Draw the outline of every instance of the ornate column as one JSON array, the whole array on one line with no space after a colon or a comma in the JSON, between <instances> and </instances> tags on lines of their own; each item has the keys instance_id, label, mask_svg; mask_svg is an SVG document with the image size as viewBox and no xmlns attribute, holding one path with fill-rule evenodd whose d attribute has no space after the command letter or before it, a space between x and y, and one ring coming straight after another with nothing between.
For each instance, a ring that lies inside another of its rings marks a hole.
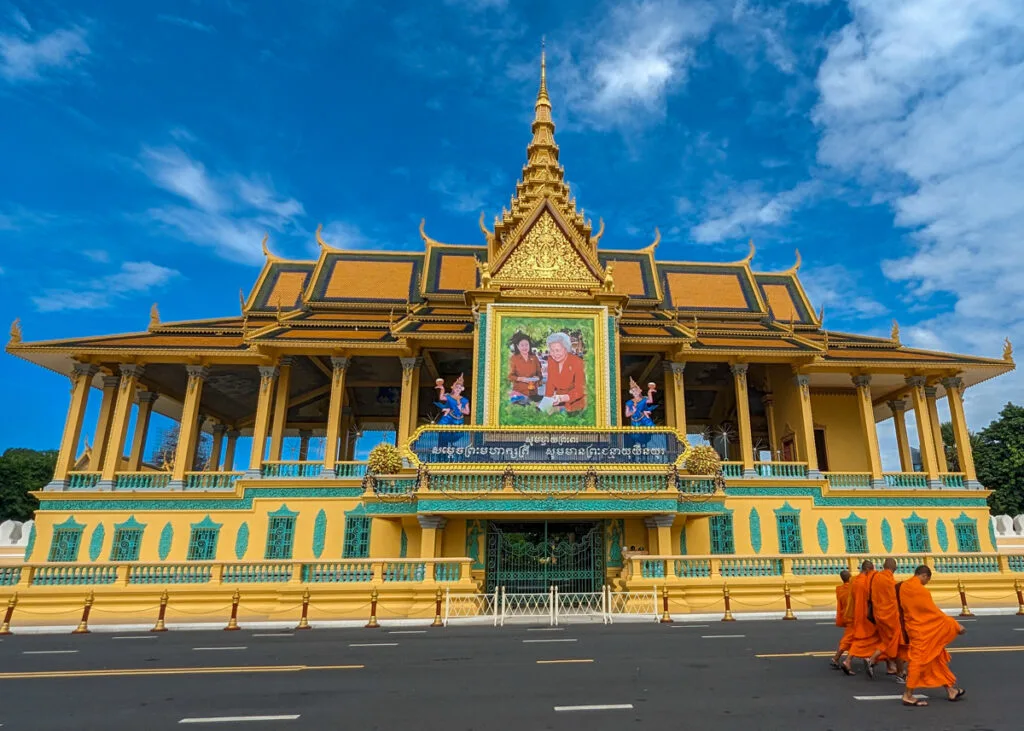
<instances>
[{"instance_id":1,"label":"ornate column","mask_svg":"<svg viewBox=\"0 0 1024 731\"><path fill-rule=\"evenodd\" d=\"M943 473L949 471L945 453L945 449L941 433L941 423L939 417L937 406L937 388L934 386L929 386L924 389L935 451L936 457L936 468L938 472Z\"/></svg>"},{"instance_id":2,"label":"ornate column","mask_svg":"<svg viewBox=\"0 0 1024 731\"><path fill-rule=\"evenodd\" d=\"M260 478L265 453L275 382L278 375L278 368L274 366L259 366L260 384L257 406L257 411L253 428L252 447L247 475L248 478Z\"/></svg>"},{"instance_id":3,"label":"ornate column","mask_svg":"<svg viewBox=\"0 0 1024 731\"><path fill-rule=\"evenodd\" d=\"M778 453L778 446L777 433L775 421L774 402L774 396L770 393L763 395L762 402L765 410L765 414L768 428L769 449L774 459Z\"/></svg>"},{"instance_id":4,"label":"ornate column","mask_svg":"<svg viewBox=\"0 0 1024 731\"><path fill-rule=\"evenodd\" d=\"M99 369L93 364L75 363L70 377L72 386L71 397L53 479L44 489L50 491L65 490L68 474L74 466L93 378Z\"/></svg>"},{"instance_id":5,"label":"ornate column","mask_svg":"<svg viewBox=\"0 0 1024 731\"><path fill-rule=\"evenodd\" d=\"M298 459L300 462L304 462L308 460L308 456L310 443L310 439L313 433L312 430L306 430L304 429L299 431L300 442L298 455Z\"/></svg>"},{"instance_id":6,"label":"ornate column","mask_svg":"<svg viewBox=\"0 0 1024 731\"><path fill-rule=\"evenodd\" d=\"M687 428L686 421L684 380L685 362L664 361L662 365L666 376L665 403L665 411L668 425L685 436Z\"/></svg>"},{"instance_id":7,"label":"ornate column","mask_svg":"<svg viewBox=\"0 0 1024 731\"><path fill-rule=\"evenodd\" d=\"M965 485L970 489L982 489L982 485L977 479L970 437L967 427L963 403L963 380L958 377L950 377L942 379L950 409L951 421L955 438L960 471L965 474Z\"/></svg>"},{"instance_id":8,"label":"ornate column","mask_svg":"<svg viewBox=\"0 0 1024 731\"><path fill-rule=\"evenodd\" d=\"M731 366L734 380L736 399L736 410L738 423L740 456L742 461L744 477L755 477L751 426L749 406L749 399L747 382L748 364L742 363L736 363Z\"/></svg>"},{"instance_id":9,"label":"ornate column","mask_svg":"<svg viewBox=\"0 0 1024 731\"><path fill-rule=\"evenodd\" d=\"M807 464L808 479L821 479L817 457L811 401L809 387L810 379L808 375L801 374L794 377L797 387L800 410L800 423L796 434L798 447Z\"/></svg>"},{"instance_id":10,"label":"ornate column","mask_svg":"<svg viewBox=\"0 0 1024 731\"><path fill-rule=\"evenodd\" d=\"M349 357L335 356L330 359L333 366L328 418L326 428L324 455L324 469L322 473L326 478L333 478L338 460L340 438L345 435L342 429L342 420L345 396L345 384L347 369L352 361Z\"/></svg>"},{"instance_id":11,"label":"ornate column","mask_svg":"<svg viewBox=\"0 0 1024 731\"><path fill-rule=\"evenodd\" d=\"M928 478L929 488L940 489L942 485L938 478L937 459L935 452L935 444L932 432L926 397L924 391L927 379L923 376L908 376L905 381L910 388L911 398L915 414L915 418L919 439L919 445L922 461L922 467Z\"/></svg>"},{"instance_id":12,"label":"ornate column","mask_svg":"<svg viewBox=\"0 0 1024 731\"><path fill-rule=\"evenodd\" d=\"M438 533L445 527L447 520L445 517L434 515L419 515L418 519L421 529L420 559L430 559L435 558L437 551L437 541ZM434 579L431 572L430 579Z\"/></svg>"},{"instance_id":13,"label":"ornate column","mask_svg":"<svg viewBox=\"0 0 1024 731\"><path fill-rule=\"evenodd\" d=\"M192 469L193 459L199 424L199 411L204 383L209 374L209 370L206 366L191 365L185 367L188 377L184 404L180 420L177 446L169 489L178 490L184 489L185 474Z\"/></svg>"},{"instance_id":14,"label":"ornate column","mask_svg":"<svg viewBox=\"0 0 1024 731\"><path fill-rule=\"evenodd\" d=\"M423 361L421 357L400 358L402 370L401 404L400 408L399 425L397 431L397 442L400 448L404 448L416 426L416 416L418 409L419 372Z\"/></svg>"},{"instance_id":15,"label":"ornate column","mask_svg":"<svg viewBox=\"0 0 1024 731\"><path fill-rule=\"evenodd\" d=\"M100 481L96 488L100 490L113 490L117 471L121 466L131 412L139 379L143 376L144 366L126 364L119 367L121 374L116 401L112 416Z\"/></svg>"},{"instance_id":16,"label":"ornate column","mask_svg":"<svg viewBox=\"0 0 1024 731\"><path fill-rule=\"evenodd\" d=\"M292 366L292 358L287 356L280 359L278 365L279 371L276 388L276 395L271 432L271 442L268 460L274 462L282 459L283 440L287 422L291 370Z\"/></svg>"},{"instance_id":17,"label":"ornate column","mask_svg":"<svg viewBox=\"0 0 1024 731\"><path fill-rule=\"evenodd\" d=\"M237 441L240 435L238 430L232 429L226 432L227 439L225 453L222 465L220 471L226 472L230 472L234 470L234 465L237 445Z\"/></svg>"},{"instance_id":18,"label":"ornate column","mask_svg":"<svg viewBox=\"0 0 1024 731\"><path fill-rule=\"evenodd\" d=\"M94 472L101 471L103 466L106 452L106 446L109 440L110 427L120 382L120 376L103 376L102 399L93 444L92 452L89 464L89 471Z\"/></svg>"},{"instance_id":19,"label":"ornate column","mask_svg":"<svg viewBox=\"0 0 1024 731\"><path fill-rule=\"evenodd\" d=\"M882 468L873 408L873 404L870 386L871 380L871 375L856 375L851 378L857 390L857 398L861 424L867 454L872 487L878 489L883 489L885 485Z\"/></svg>"},{"instance_id":20,"label":"ornate column","mask_svg":"<svg viewBox=\"0 0 1024 731\"><path fill-rule=\"evenodd\" d=\"M896 433L897 444L900 458L901 471L906 472L913 472L913 463L912 456L906 424L905 413L907 405L905 400L901 399L887 402L893 416Z\"/></svg>"},{"instance_id":21,"label":"ornate column","mask_svg":"<svg viewBox=\"0 0 1024 731\"><path fill-rule=\"evenodd\" d=\"M676 516L672 514L650 516L645 518L645 525L648 529L649 542L651 545L647 548L652 555L674 555L671 539L671 530ZM650 538L656 538L656 546L654 541Z\"/></svg>"},{"instance_id":22,"label":"ornate column","mask_svg":"<svg viewBox=\"0 0 1024 731\"><path fill-rule=\"evenodd\" d=\"M207 467L207 471L215 472L220 471L221 457L223 450L224 438L227 431L227 426L223 424L217 423L212 428L213 438L210 457Z\"/></svg>"},{"instance_id":23,"label":"ornate column","mask_svg":"<svg viewBox=\"0 0 1024 731\"><path fill-rule=\"evenodd\" d=\"M140 470L145 451L148 435L149 426L155 402L159 397L158 393L151 391L144 391L137 394L138 409L127 471L136 472Z\"/></svg>"}]
</instances>

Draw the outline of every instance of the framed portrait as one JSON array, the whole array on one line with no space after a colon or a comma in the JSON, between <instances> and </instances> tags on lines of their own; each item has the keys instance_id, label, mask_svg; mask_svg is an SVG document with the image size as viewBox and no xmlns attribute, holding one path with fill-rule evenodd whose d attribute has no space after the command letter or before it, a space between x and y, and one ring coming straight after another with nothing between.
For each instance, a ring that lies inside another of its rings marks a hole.
<instances>
[{"instance_id":1,"label":"framed portrait","mask_svg":"<svg viewBox=\"0 0 1024 731\"><path fill-rule=\"evenodd\" d=\"M508 305L490 304L487 313L487 394L485 425L507 427L609 427L609 382L607 309L603 307L548 305Z\"/></svg>"}]
</instances>

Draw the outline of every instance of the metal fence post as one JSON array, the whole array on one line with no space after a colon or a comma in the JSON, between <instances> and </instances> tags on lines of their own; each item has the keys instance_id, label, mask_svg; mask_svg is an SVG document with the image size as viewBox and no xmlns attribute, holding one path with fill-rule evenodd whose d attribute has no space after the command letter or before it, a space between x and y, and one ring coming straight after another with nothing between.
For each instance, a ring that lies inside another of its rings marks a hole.
<instances>
[{"instance_id":1,"label":"metal fence post","mask_svg":"<svg viewBox=\"0 0 1024 731\"><path fill-rule=\"evenodd\" d=\"M450 586L445 588L445 594L444 615L443 624L446 628L448 626L448 622L450 615Z\"/></svg>"}]
</instances>

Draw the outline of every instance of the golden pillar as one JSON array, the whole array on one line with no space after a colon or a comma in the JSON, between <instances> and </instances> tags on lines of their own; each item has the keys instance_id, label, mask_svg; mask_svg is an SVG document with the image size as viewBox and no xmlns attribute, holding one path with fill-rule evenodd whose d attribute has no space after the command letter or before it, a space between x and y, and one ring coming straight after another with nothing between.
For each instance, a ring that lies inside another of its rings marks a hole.
<instances>
[{"instance_id":1,"label":"golden pillar","mask_svg":"<svg viewBox=\"0 0 1024 731\"><path fill-rule=\"evenodd\" d=\"M982 485L978 482L973 457L972 447L966 421L962 397L963 381L958 377L949 377L942 379L942 384L945 390L950 410L951 420L955 439L960 472L964 473L966 487L973 489L982 489Z\"/></svg>"},{"instance_id":2,"label":"golden pillar","mask_svg":"<svg viewBox=\"0 0 1024 731\"><path fill-rule=\"evenodd\" d=\"M941 424L937 407L937 389L934 385L924 388L932 435L936 457L936 468L938 472L944 473L949 471L945 451L945 446L942 438L941 429Z\"/></svg>"},{"instance_id":3,"label":"golden pillar","mask_svg":"<svg viewBox=\"0 0 1024 731\"><path fill-rule=\"evenodd\" d=\"M763 396L762 401L764 407L768 430L769 450L774 460L778 454L778 448L777 433L775 421L774 398L770 392Z\"/></svg>"},{"instance_id":4,"label":"golden pillar","mask_svg":"<svg viewBox=\"0 0 1024 731\"><path fill-rule=\"evenodd\" d=\"M93 379L99 368L93 364L75 363L71 376L71 399L52 481L46 486L45 490L63 490L69 473L74 467Z\"/></svg>"},{"instance_id":5,"label":"golden pillar","mask_svg":"<svg viewBox=\"0 0 1024 731\"><path fill-rule=\"evenodd\" d=\"M111 421L121 380L119 376L103 376L102 399L93 443L93 447L88 469L92 472L97 472L102 470L109 438Z\"/></svg>"},{"instance_id":6,"label":"golden pillar","mask_svg":"<svg viewBox=\"0 0 1024 731\"><path fill-rule=\"evenodd\" d=\"M240 435L239 430L231 429L226 434L226 445L224 457L220 472L221 471L229 472L234 470L234 465L237 446L237 441Z\"/></svg>"},{"instance_id":7,"label":"golden pillar","mask_svg":"<svg viewBox=\"0 0 1024 731\"><path fill-rule=\"evenodd\" d=\"M905 416L907 405L905 400L899 400L889 401L887 404L892 412L895 426L897 443L900 460L900 468L902 472L913 472L913 462Z\"/></svg>"},{"instance_id":8,"label":"golden pillar","mask_svg":"<svg viewBox=\"0 0 1024 731\"><path fill-rule=\"evenodd\" d=\"M292 361L292 357L283 357L279 360L278 367L279 371L276 388L276 395L271 432L271 440L268 461L280 461L282 457L283 443L287 422L289 396Z\"/></svg>"},{"instance_id":9,"label":"golden pillar","mask_svg":"<svg viewBox=\"0 0 1024 731\"><path fill-rule=\"evenodd\" d=\"M274 385L278 375L278 368L274 366L259 366L260 384L257 405L257 411L253 429L252 447L247 477L257 477L261 475L266 447L266 441L269 429Z\"/></svg>"},{"instance_id":10,"label":"golden pillar","mask_svg":"<svg viewBox=\"0 0 1024 731\"><path fill-rule=\"evenodd\" d=\"M333 368L328 418L326 428L324 455L324 469L323 474L328 477L334 477L336 465L338 461L339 449L340 440L347 438L343 426L343 414L345 395L345 384L347 369L352 361L349 357L335 356L331 358Z\"/></svg>"},{"instance_id":11,"label":"golden pillar","mask_svg":"<svg viewBox=\"0 0 1024 731\"><path fill-rule=\"evenodd\" d=\"M811 379L808 375L801 374L794 377L797 387L800 410L800 423L796 434L798 447L807 464L808 477L812 479L821 479L821 474L819 469L814 431L814 426L810 392L809 387Z\"/></svg>"},{"instance_id":12,"label":"golden pillar","mask_svg":"<svg viewBox=\"0 0 1024 731\"><path fill-rule=\"evenodd\" d=\"M116 402L113 410L100 481L96 487L100 490L113 490L117 471L121 466L131 413L139 380L144 372L144 366L127 364L120 366L120 378Z\"/></svg>"},{"instance_id":13,"label":"golden pillar","mask_svg":"<svg viewBox=\"0 0 1024 731\"><path fill-rule=\"evenodd\" d=\"M221 458L224 445L224 438L227 431L227 425L217 423L213 426L212 431L213 439L209 461L206 467L206 471L220 471Z\"/></svg>"},{"instance_id":14,"label":"golden pillar","mask_svg":"<svg viewBox=\"0 0 1024 731\"><path fill-rule=\"evenodd\" d=\"M880 489L885 487L873 407L872 395L870 385L872 378L868 375L856 375L851 378L856 388L859 413L871 477L872 487Z\"/></svg>"},{"instance_id":15,"label":"golden pillar","mask_svg":"<svg viewBox=\"0 0 1024 731\"><path fill-rule=\"evenodd\" d=\"M177 448L174 459L170 489L183 489L186 472L191 471L197 440L197 434L200 425L199 411L204 383L209 374L209 369L204 366L191 365L185 367L188 377L184 404L180 420Z\"/></svg>"},{"instance_id":16,"label":"golden pillar","mask_svg":"<svg viewBox=\"0 0 1024 731\"><path fill-rule=\"evenodd\" d=\"M417 423L419 382L420 369L423 361L422 357L404 357L400 359L402 368L401 404L396 439L399 448L405 448L412 433L416 429Z\"/></svg>"},{"instance_id":17,"label":"golden pillar","mask_svg":"<svg viewBox=\"0 0 1024 731\"><path fill-rule=\"evenodd\" d=\"M138 409L132 443L129 458L128 471L133 472L139 471L144 457L148 435L149 426L154 405L160 395L155 392L149 391L144 391L137 394Z\"/></svg>"},{"instance_id":18,"label":"golden pillar","mask_svg":"<svg viewBox=\"0 0 1024 731\"><path fill-rule=\"evenodd\" d=\"M645 519L645 524L648 530L649 545L648 550L653 555L674 555L671 538L671 530L676 515L669 514L650 516Z\"/></svg>"},{"instance_id":19,"label":"golden pillar","mask_svg":"<svg viewBox=\"0 0 1024 731\"><path fill-rule=\"evenodd\" d=\"M732 364L731 368L734 378L736 401L736 410L738 422L740 458L742 462L744 476L754 476L754 462L748 388L747 382L748 364L742 363Z\"/></svg>"},{"instance_id":20,"label":"golden pillar","mask_svg":"<svg viewBox=\"0 0 1024 731\"><path fill-rule=\"evenodd\" d=\"M925 376L908 376L905 381L910 388L911 399L915 414L915 420L918 432L920 453L921 455L923 472L927 475L929 487L937 489L943 487L938 478L937 459L925 392L926 380Z\"/></svg>"},{"instance_id":21,"label":"golden pillar","mask_svg":"<svg viewBox=\"0 0 1024 731\"><path fill-rule=\"evenodd\" d=\"M685 435L687 431L685 403L685 391L684 382L685 362L664 361L663 366L666 377L665 408L666 417L670 425L679 433Z\"/></svg>"},{"instance_id":22,"label":"golden pillar","mask_svg":"<svg viewBox=\"0 0 1024 731\"><path fill-rule=\"evenodd\" d=\"M437 540L440 532L445 527L447 520L445 517L433 515L419 515L418 519L421 529L420 559L431 559L436 557L437 553ZM432 572L429 579L433 578Z\"/></svg>"}]
</instances>

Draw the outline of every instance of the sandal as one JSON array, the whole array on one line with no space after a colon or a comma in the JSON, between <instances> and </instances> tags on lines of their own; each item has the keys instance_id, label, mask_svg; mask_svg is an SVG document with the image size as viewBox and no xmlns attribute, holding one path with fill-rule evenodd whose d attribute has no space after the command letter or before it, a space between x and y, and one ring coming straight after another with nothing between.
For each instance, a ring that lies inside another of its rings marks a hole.
<instances>
[{"instance_id":1,"label":"sandal","mask_svg":"<svg viewBox=\"0 0 1024 731\"><path fill-rule=\"evenodd\" d=\"M866 662L865 661L865 666L868 679L875 680L875 675L874 666Z\"/></svg>"},{"instance_id":2,"label":"sandal","mask_svg":"<svg viewBox=\"0 0 1024 731\"><path fill-rule=\"evenodd\" d=\"M966 690L958 687L956 694L950 698L947 694L947 699L951 702L956 702L962 699L962 697L966 694Z\"/></svg>"},{"instance_id":3,"label":"sandal","mask_svg":"<svg viewBox=\"0 0 1024 731\"><path fill-rule=\"evenodd\" d=\"M839 670L842 667L840 663L834 660L830 660L830 667L835 670Z\"/></svg>"},{"instance_id":4,"label":"sandal","mask_svg":"<svg viewBox=\"0 0 1024 731\"><path fill-rule=\"evenodd\" d=\"M846 663L840 665L840 668L846 676L853 676L857 674L855 670L854 672Z\"/></svg>"},{"instance_id":5,"label":"sandal","mask_svg":"<svg viewBox=\"0 0 1024 731\"><path fill-rule=\"evenodd\" d=\"M924 707L929 705L927 701L920 699L915 698L913 701L909 701L905 698L901 698L902 704L909 707Z\"/></svg>"}]
</instances>

